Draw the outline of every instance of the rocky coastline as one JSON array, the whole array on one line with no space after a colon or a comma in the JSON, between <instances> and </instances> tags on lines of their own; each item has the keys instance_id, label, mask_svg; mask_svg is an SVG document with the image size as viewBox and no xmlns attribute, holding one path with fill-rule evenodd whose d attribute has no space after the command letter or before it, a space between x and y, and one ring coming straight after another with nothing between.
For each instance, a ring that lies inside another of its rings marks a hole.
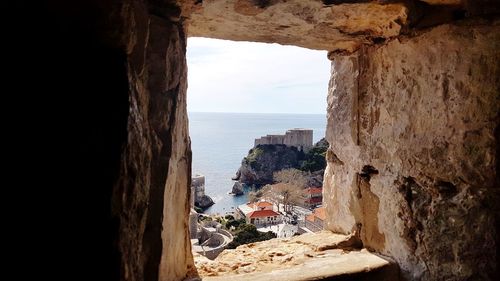
<instances>
[{"instance_id":1,"label":"rocky coastline","mask_svg":"<svg viewBox=\"0 0 500 281\"><path fill-rule=\"evenodd\" d=\"M233 187L232 194L238 193L239 189L244 185L256 186L257 187L273 183L273 173L281 170L293 168L302 170L308 173L308 185L313 186L322 186L324 170L327 165L324 158L328 147L328 142L324 139L320 139L311 149L306 152L300 150L293 146L288 146L280 144L260 144L251 149L246 157L244 157L238 170L233 180L237 181Z\"/></svg>"}]
</instances>

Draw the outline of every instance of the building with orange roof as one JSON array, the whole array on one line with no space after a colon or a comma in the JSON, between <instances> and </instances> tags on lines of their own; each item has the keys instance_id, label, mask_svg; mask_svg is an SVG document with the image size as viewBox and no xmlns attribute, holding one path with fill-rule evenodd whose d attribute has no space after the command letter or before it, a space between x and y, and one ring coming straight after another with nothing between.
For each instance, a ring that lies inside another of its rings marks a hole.
<instances>
[{"instance_id":1,"label":"building with orange roof","mask_svg":"<svg viewBox=\"0 0 500 281\"><path fill-rule=\"evenodd\" d=\"M318 231L323 230L324 222L326 218L326 211L324 207L319 207L315 209L314 209L313 213L307 216L306 215L305 223L305 227L309 229L314 232Z\"/></svg>"},{"instance_id":2,"label":"building with orange roof","mask_svg":"<svg viewBox=\"0 0 500 281\"><path fill-rule=\"evenodd\" d=\"M281 215L274 211L274 204L266 201L257 201L259 202L249 203L238 206L238 210L240 217L245 218L246 222L249 223L260 226L261 225L275 224L281 222Z\"/></svg>"},{"instance_id":3,"label":"building with orange roof","mask_svg":"<svg viewBox=\"0 0 500 281\"><path fill-rule=\"evenodd\" d=\"M278 213L272 210L257 210L247 214L247 223L250 223L256 225L270 224L274 224L280 222L281 220L281 215Z\"/></svg>"},{"instance_id":4,"label":"building with orange roof","mask_svg":"<svg viewBox=\"0 0 500 281\"><path fill-rule=\"evenodd\" d=\"M260 202L248 203L247 204L248 206L254 210L273 210L273 206L275 206L271 203L266 201L258 201Z\"/></svg>"}]
</instances>

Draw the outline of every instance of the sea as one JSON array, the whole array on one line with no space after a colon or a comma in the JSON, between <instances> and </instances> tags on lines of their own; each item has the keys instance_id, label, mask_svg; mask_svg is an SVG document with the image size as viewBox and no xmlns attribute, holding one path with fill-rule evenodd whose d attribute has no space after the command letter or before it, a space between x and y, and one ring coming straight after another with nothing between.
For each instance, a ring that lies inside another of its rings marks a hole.
<instances>
[{"instance_id":1,"label":"sea","mask_svg":"<svg viewBox=\"0 0 500 281\"><path fill-rule=\"evenodd\" d=\"M189 129L193 154L192 169L193 174L200 174L205 176L205 194L210 196L216 203L204 211L206 213L224 215L229 212L234 211L237 206L247 202L247 189L245 195L235 196L229 194L234 183L231 178L235 176L243 158L247 155L249 150L253 147L255 139L268 134L284 134L288 129L299 128L313 129L313 139L314 143L325 137L326 125L326 115L320 114L281 114L259 113L219 113L189 112Z\"/></svg>"}]
</instances>

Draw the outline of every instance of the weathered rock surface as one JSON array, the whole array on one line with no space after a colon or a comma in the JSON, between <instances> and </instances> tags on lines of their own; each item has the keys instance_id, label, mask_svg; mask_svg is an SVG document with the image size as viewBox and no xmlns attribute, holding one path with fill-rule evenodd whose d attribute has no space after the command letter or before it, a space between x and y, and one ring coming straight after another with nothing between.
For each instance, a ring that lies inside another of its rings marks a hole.
<instances>
[{"instance_id":1,"label":"weathered rock surface","mask_svg":"<svg viewBox=\"0 0 500 281\"><path fill-rule=\"evenodd\" d=\"M213 199L209 196L208 195L204 195L194 204L198 207L204 209L209 207L213 205L214 203Z\"/></svg>"},{"instance_id":2,"label":"weathered rock surface","mask_svg":"<svg viewBox=\"0 0 500 281\"><path fill-rule=\"evenodd\" d=\"M122 157L121 173L115 189L114 199L115 215L119 220L119 249L121 253L121 280L179 280L196 274L192 257L188 229L191 155L188 135L186 105L187 69L185 59L186 40L182 25L176 19L174 9L163 9L163 13L159 13L159 3L146 4L139 1L126 1L122 4L120 16L123 23L123 38L126 49L130 96L130 104L128 126L128 141Z\"/></svg>"},{"instance_id":3,"label":"weathered rock surface","mask_svg":"<svg viewBox=\"0 0 500 281\"><path fill-rule=\"evenodd\" d=\"M294 147L288 147L284 145L258 145L258 146L250 150L249 154L243 159L240 167L237 172L235 179L242 183L250 185L264 185L273 183L273 173L285 169L301 167L299 161L304 159L304 153L299 151Z\"/></svg>"},{"instance_id":4,"label":"weathered rock surface","mask_svg":"<svg viewBox=\"0 0 500 281\"><path fill-rule=\"evenodd\" d=\"M202 280L226 280L233 278L240 280L317 280L335 276L352 276L356 274L380 270L382 274L370 276L379 280L398 280L398 270L391 261L372 254L365 250L356 249L359 244L354 236L337 235L327 231L323 231L315 234L307 234L287 239L274 239L240 246L234 250L224 250L215 260L211 261L201 256L194 258Z\"/></svg>"},{"instance_id":5,"label":"weathered rock surface","mask_svg":"<svg viewBox=\"0 0 500 281\"><path fill-rule=\"evenodd\" d=\"M422 1L432 5L458 5L462 4L463 0L420 0Z\"/></svg>"},{"instance_id":6,"label":"weathered rock surface","mask_svg":"<svg viewBox=\"0 0 500 281\"><path fill-rule=\"evenodd\" d=\"M244 193L243 186L240 182L236 181L238 182L235 182L232 188L231 193L232 194L237 196L245 194Z\"/></svg>"},{"instance_id":7,"label":"weathered rock surface","mask_svg":"<svg viewBox=\"0 0 500 281\"><path fill-rule=\"evenodd\" d=\"M240 41L274 42L282 44L290 44L313 49L321 49L331 51L355 51L361 44L370 42L375 38L389 38L399 35L408 18L408 11L404 4L400 3L390 4L380 4L375 1L371 3L332 5L325 5L322 1L308 0L267 1L231 0L204 0L188 17L188 30L189 36L196 36L217 38Z\"/></svg>"},{"instance_id":8,"label":"weathered rock surface","mask_svg":"<svg viewBox=\"0 0 500 281\"><path fill-rule=\"evenodd\" d=\"M411 38L399 38L379 47L367 47L350 56L334 56L328 99L328 116L327 139L330 145L324 188L324 204L327 210L326 228L341 233L359 231L365 246L395 258L409 280L464 280L469 279L494 280L497 273L495 257L498 245L498 234L494 224L498 218L497 195L499 186L498 173L500 94L500 26L498 21L470 21L455 25L443 25Z\"/></svg>"}]
</instances>

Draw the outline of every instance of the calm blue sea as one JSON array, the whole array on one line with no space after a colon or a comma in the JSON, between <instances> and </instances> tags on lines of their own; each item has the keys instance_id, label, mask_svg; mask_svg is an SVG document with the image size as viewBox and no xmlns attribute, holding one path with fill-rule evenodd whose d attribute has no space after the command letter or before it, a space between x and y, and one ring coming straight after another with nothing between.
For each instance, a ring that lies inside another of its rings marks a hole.
<instances>
[{"instance_id":1,"label":"calm blue sea","mask_svg":"<svg viewBox=\"0 0 500 281\"><path fill-rule=\"evenodd\" d=\"M313 139L315 143L325 136L326 124L326 115L306 114L264 114L242 113L211 113L189 112L189 126L193 155L192 172L205 175L206 184L205 189L207 195L211 196L215 203L212 207L206 210L206 213L216 213L223 214L235 207L246 202L246 195L236 197L228 194L234 183L231 179L236 173L243 158L253 146L255 138L268 134L284 134L286 130L294 128L306 128L313 129Z\"/></svg>"}]
</instances>

